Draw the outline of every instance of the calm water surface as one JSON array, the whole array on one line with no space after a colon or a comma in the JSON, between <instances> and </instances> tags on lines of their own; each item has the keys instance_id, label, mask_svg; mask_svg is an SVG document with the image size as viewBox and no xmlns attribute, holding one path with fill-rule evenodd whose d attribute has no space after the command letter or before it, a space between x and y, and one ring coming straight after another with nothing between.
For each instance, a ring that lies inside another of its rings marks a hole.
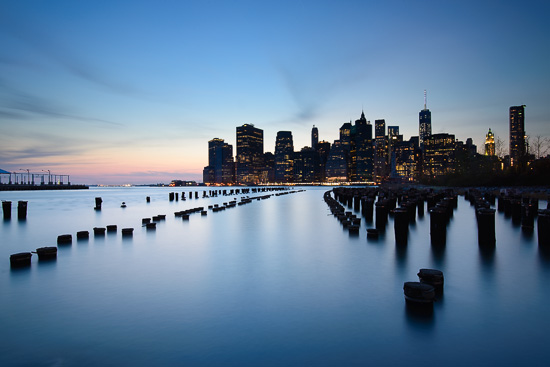
<instances>
[{"instance_id":1,"label":"calm water surface","mask_svg":"<svg viewBox=\"0 0 550 367\"><path fill-rule=\"evenodd\" d=\"M307 188L304 192L278 196L204 216L193 214L187 223L174 216L175 211L227 202L242 195L169 202L168 192L192 191L186 188L101 188L79 191L0 192L0 199L13 201L12 219L0 223L0 366L364 366L419 365L472 366L549 366L550 333L550 257L538 248L536 232L527 236L500 213L496 213L496 251L489 255L479 251L474 210L462 196L448 228L446 248L437 250L430 246L429 215L418 219L410 228L408 246L396 246L391 217L384 236L377 241L367 241L364 218L359 236L350 236L330 213L322 197L327 188ZM441 269L445 276L445 292L430 317L409 312L405 306L402 287L404 281L417 280L416 272L425 267ZM58 234L73 234L73 245L59 247L57 261L40 263L34 254L30 268L10 270L9 254L55 245ZM140 219L166 213L166 217L153 232L142 227ZM95 238L91 228L118 224L118 233ZM17 200L28 200L27 221L17 221ZM103 197L103 211L93 211L94 197ZM76 231L90 230L90 239L76 241ZM123 239L120 228L134 227L134 236ZM128 208L119 207L123 200Z\"/></svg>"}]
</instances>

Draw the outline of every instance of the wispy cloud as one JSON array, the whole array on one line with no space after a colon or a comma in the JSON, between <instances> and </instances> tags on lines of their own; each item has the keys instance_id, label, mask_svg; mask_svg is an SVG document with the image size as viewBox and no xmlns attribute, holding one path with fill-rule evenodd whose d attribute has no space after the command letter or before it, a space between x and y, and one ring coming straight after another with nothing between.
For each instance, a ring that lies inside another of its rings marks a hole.
<instances>
[{"instance_id":1,"label":"wispy cloud","mask_svg":"<svg viewBox=\"0 0 550 367\"><path fill-rule=\"evenodd\" d=\"M3 33L24 44L40 54L63 68L71 74L113 93L134 97L145 94L145 93L129 83L116 78L100 68L81 58L60 43L47 36L46 32L37 32L32 30L31 27L25 27L8 23L0 28ZM6 63L12 65L27 66L31 65L28 60L0 55L0 62Z\"/></svg>"},{"instance_id":2,"label":"wispy cloud","mask_svg":"<svg viewBox=\"0 0 550 367\"><path fill-rule=\"evenodd\" d=\"M13 119L26 119L38 116L68 119L75 121L98 124L105 124L115 126L124 126L120 123L97 118L82 116L68 112L66 108L59 106L54 102L41 97L37 97L20 91L12 87L4 80L0 79L0 96L2 97L0 103L0 116Z\"/></svg>"}]
</instances>

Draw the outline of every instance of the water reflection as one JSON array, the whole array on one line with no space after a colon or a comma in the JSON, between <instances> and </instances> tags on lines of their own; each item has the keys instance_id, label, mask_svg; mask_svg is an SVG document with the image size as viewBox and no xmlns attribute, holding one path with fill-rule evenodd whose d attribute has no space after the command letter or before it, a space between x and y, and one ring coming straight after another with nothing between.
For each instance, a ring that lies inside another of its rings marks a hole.
<instances>
[{"instance_id":1,"label":"water reflection","mask_svg":"<svg viewBox=\"0 0 550 367\"><path fill-rule=\"evenodd\" d=\"M479 252L481 263L484 268L491 268L494 264L496 246L479 246Z\"/></svg>"},{"instance_id":2,"label":"water reflection","mask_svg":"<svg viewBox=\"0 0 550 367\"><path fill-rule=\"evenodd\" d=\"M404 267L405 264L406 266L407 254L407 248L408 248L407 244L398 244L396 243L395 247L396 261L400 268Z\"/></svg>"},{"instance_id":3,"label":"water reflection","mask_svg":"<svg viewBox=\"0 0 550 367\"><path fill-rule=\"evenodd\" d=\"M430 332L434 329L435 323L435 318L434 307L420 307L405 303L405 318L410 330L417 332Z\"/></svg>"},{"instance_id":4,"label":"water reflection","mask_svg":"<svg viewBox=\"0 0 550 367\"><path fill-rule=\"evenodd\" d=\"M431 246L431 250L432 256L434 263L438 266L442 266L444 262L445 256L446 244L444 243L442 244L432 244Z\"/></svg>"}]
</instances>

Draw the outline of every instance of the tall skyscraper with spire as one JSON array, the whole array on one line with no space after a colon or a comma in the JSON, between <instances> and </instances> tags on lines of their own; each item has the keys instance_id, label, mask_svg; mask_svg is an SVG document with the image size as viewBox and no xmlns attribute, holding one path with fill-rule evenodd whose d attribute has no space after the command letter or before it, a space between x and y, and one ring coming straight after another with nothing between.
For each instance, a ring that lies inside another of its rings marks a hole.
<instances>
[{"instance_id":1,"label":"tall skyscraper with spire","mask_svg":"<svg viewBox=\"0 0 550 367\"><path fill-rule=\"evenodd\" d=\"M424 146L424 142L428 139L432 132L431 123L431 111L427 107L427 100L426 89L424 92L424 109L419 112L419 144L422 150Z\"/></svg>"},{"instance_id":2,"label":"tall skyscraper with spire","mask_svg":"<svg viewBox=\"0 0 550 367\"><path fill-rule=\"evenodd\" d=\"M510 166L521 166L522 163L526 155L525 136L524 119L524 114L525 104L520 106L511 106L509 109L509 128L510 140L509 138L510 148L509 152L510 158Z\"/></svg>"}]
</instances>

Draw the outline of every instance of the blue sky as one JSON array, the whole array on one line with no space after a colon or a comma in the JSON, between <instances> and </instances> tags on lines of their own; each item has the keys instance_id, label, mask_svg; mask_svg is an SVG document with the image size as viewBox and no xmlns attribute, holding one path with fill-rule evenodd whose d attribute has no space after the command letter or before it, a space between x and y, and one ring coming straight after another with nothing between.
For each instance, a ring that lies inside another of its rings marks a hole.
<instances>
[{"instance_id":1,"label":"blue sky","mask_svg":"<svg viewBox=\"0 0 550 367\"><path fill-rule=\"evenodd\" d=\"M235 147L235 127L248 122L264 130L264 151L273 151L277 130L292 130L296 150L310 144L311 126L318 126L320 139L332 141L338 138L338 128L345 122L359 118L362 108L370 122L384 117L387 125L398 125L405 138L418 134L418 113L423 107L423 90L428 90L428 107L432 112L432 132L452 132L461 141L471 136L480 151L488 128L507 143L509 106L526 104L526 134L550 136L550 34L549 1L130 1L0 1L0 168L10 170L50 171L69 175L74 183L144 183L167 182L173 179L202 180L202 169L207 163L207 141L215 137L222 138Z\"/></svg>"}]
</instances>

